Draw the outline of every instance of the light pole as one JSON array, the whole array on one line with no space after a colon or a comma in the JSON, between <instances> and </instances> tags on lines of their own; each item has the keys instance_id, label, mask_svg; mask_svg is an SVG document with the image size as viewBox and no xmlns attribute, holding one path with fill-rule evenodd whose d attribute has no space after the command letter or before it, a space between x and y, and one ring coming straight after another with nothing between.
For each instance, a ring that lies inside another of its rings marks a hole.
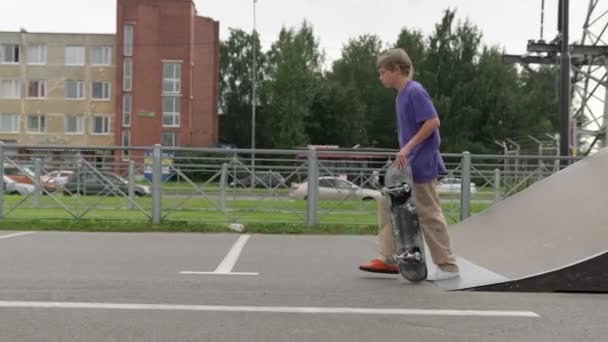
<instances>
[{"instance_id":1,"label":"light pole","mask_svg":"<svg viewBox=\"0 0 608 342\"><path fill-rule=\"evenodd\" d=\"M559 25L561 42L560 69L559 104L560 140L560 156L569 156L570 143L573 143L576 147L576 137L574 137L574 141L570 142L569 137L570 133L570 118L569 114L570 104L570 74L571 66L569 46L569 0L559 0L560 12L560 20Z\"/></svg>"},{"instance_id":2,"label":"light pole","mask_svg":"<svg viewBox=\"0 0 608 342\"><path fill-rule=\"evenodd\" d=\"M251 101L252 105L251 142L252 155L251 156L251 184L253 188L255 184L255 136L256 114L256 80L257 65L256 50L256 6L257 0L253 0L253 20L252 43L252 86L252 97Z\"/></svg>"}]
</instances>

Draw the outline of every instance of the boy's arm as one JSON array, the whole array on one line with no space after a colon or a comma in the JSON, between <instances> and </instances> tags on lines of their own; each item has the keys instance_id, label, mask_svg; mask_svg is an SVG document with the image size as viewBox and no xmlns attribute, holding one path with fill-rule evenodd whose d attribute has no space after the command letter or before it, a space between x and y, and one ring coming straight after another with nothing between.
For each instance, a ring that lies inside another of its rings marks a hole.
<instances>
[{"instance_id":1,"label":"boy's arm","mask_svg":"<svg viewBox=\"0 0 608 342\"><path fill-rule=\"evenodd\" d=\"M425 121L418 132L400 151L397 155L397 166L401 168L407 166L407 159L412 149L430 136L434 131L436 129L440 127L440 121L437 116Z\"/></svg>"},{"instance_id":2,"label":"boy's arm","mask_svg":"<svg viewBox=\"0 0 608 342\"><path fill-rule=\"evenodd\" d=\"M429 137L434 131L440 127L440 122L438 117L431 118L433 119L426 120L418 132L406 145L406 146L410 145L409 151L416 146Z\"/></svg>"}]
</instances>

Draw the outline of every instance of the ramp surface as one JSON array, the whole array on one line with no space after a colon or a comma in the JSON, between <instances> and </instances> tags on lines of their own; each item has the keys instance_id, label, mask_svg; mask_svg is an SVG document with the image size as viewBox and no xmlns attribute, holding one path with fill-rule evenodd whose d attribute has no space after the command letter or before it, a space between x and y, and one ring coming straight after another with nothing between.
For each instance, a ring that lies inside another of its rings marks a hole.
<instances>
[{"instance_id":1,"label":"ramp surface","mask_svg":"<svg viewBox=\"0 0 608 342\"><path fill-rule=\"evenodd\" d=\"M603 149L595 155L582 160L514 195L485 211L451 227L450 232L455 253L462 259L466 260L459 279L436 283L447 290L467 289L488 290L541 291L608 292L608 149ZM502 276L504 281L495 281Z\"/></svg>"}]
</instances>

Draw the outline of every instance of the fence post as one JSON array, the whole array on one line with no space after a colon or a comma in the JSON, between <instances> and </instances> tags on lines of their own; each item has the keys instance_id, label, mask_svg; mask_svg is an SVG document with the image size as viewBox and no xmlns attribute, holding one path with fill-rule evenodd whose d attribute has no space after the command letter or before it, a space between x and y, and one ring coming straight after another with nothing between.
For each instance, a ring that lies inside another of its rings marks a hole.
<instances>
[{"instance_id":1,"label":"fence post","mask_svg":"<svg viewBox=\"0 0 608 342\"><path fill-rule=\"evenodd\" d=\"M238 179L237 172L237 168L238 158L236 152L235 152L233 156L232 163L233 167L232 180L233 187L232 185L233 201L236 201L236 190Z\"/></svg>"},{"instance_id":2,"label":"fence post","mask_svg":"<svg viewBox=\"0 0 608 342\"><path fill-rule=\"evenodd\" d=\"M471 157L469 152L465 151L463 154L462 163L461 193L461 208L460 219L463 220L470 216L470 205L471 195L470 191L471 175Z\"/></svg>"},{"instance_id":3,"label":"fence post","mask_svg":"<svg viewBox=\"0 0 608 342\"><path fill-rule=\"evenodd\" d=\"M74 194L76 198L79 198L82 190L84 194L84 190L81 189L81 186L80 181L83 175L81 174L82 170L82 156L80 151L78 151L76 155L77 159L76 160L76 172L75 174L77 186L76 190L76 194Z\"/></svg>"},{"instance_id":4,"label":"fence post","mask_svg":"<svg viewBox=\"0 0 608 342\"><path fill-rule=\"evenodd\" d=\"M135 198L134 192L135 174L135 163L133 160L129 161L128 170L128 197L129 199L128 208L133 209L134 207L134 203L133 205Z\"/></svg>"},{"instance_id":5,"label":"fence post","mask_svg":"<svg viewBox=\"0 0 608 342\"><path fill-rule=\"evenodd\" d=\"M220 179L220 205L221 211L225 211L226 209L226 201L225 197L226 185L226 179L227 177L228 165L225 163L222 164Z\"/></svg>"},{"instance_id":6,"label":"fence post","mask_svg":"<svg viewBox=\"0 0 608 342\"><path fill-rule=\"evenodd\" d=\"M307 225L317 225L318 194L318 177L319 179L317 152L315 148L311 147L308 152L307 164L308 170L308 178L307 201Z\"/></svg>"},{"instance_id":7,"label":"fence post","mask_svg":"<svg viewBox=\"0 0 608 342\"><path fill-rule=\"evenodd\" d=\"M160 224L161 218L161 185L162 181L161 177L162 173L161 152L161 144L155 144L153 150L152 175L152 224Z\"/></svg>"},{"instance_id":8,"label":"fence post","mask_svg":"<svg viewBox=\"0 0 608 342\"><path fill-rule=\"evenodd\" d=\"M3 177L0 177L0 221L4 220L4 214L3 210L4 200L4 189L6 185L4 182L4 155L3 144L4 143L0 142L0 175Z\"/></svg>"},{"instance_id":9,"label":"fence post","mask_svg":"<svg viewBox=\"0 0 608 342\"><path fill-rule=\"evenodd\" d=\"M554 160L553 173L555 173L559 172L561 168L560 164L560 160L558 159L556 159Z\"/></svg>"},{"instance_id":10,"label":"fence post","mask_svg":"<svg viewBox=\"0 0 608 342\"><path fill-rule=\"evenodd\" d=\"M539 163L537 175L537 182L541 181L544 177L544 163L543 161L539 161Z\"/></svg>"},{"instance_id":11,"label":"fence post","mask_svg":"<svg viewBox=\"0 0 608 342\"><path fill-rule=\"evenodd\" d=\"M42 162L40 158L35 158L34 163L34 183L35 187L34 196L34 205L35 209L40 207L42 191L41 178L42 166Z\"/></svg>"},{"instance_id":12,"label":"fence post","mask_svg":"<svg viewBox=\"0 0 608 342\"><path fill-rule=\"evenodd\" d=\"M494 187L494 203L498 203L501 199L501 178L500 169L496 168L495 170L494 168L494 183L493 181Z\"/></svg>"}]
</instances>

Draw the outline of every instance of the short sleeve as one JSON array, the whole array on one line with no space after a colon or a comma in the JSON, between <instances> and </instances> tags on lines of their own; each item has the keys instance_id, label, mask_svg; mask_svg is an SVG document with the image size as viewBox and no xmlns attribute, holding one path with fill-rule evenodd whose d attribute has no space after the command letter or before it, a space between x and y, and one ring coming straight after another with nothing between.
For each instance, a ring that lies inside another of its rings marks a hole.
<instances>
[{"instance_id":1,"label":"short sleeve","mask_svg":"<svg viewBox=\"0 0 608 342\"><path fill-rule=\"evenodd\" d=\"M411 95L411 101L415 119L418 124L433 118L437 117L436 110L428 93L424 88L415 88Z\"/></svg>"}]
</instances>

